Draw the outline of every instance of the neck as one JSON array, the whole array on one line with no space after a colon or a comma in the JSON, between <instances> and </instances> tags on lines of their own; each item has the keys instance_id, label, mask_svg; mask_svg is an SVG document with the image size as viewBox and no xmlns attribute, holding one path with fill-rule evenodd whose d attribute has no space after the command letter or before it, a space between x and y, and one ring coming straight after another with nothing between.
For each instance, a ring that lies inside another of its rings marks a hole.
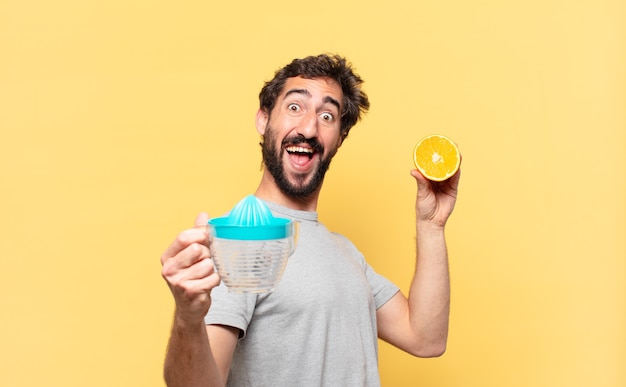
<instances>
[{"instance_id":1,"label":"neck","mask_svg":"<svg viewBox=\"0 0 626 387\"><path fill-rule=\"evenodd\" d=\"M258 198L281 205L288 208L305 211L316 211L321 187L311 194L303 197L295 197L287 195L279 189L270 173L265 169L264 169L261 181L255 193Z\"/></svg>"}]
</instances>

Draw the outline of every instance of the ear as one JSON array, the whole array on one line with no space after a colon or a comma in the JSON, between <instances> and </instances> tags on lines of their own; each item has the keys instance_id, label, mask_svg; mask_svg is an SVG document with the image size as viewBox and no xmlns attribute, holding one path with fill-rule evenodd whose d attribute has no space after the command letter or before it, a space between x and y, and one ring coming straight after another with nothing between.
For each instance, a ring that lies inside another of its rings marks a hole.
<instances>
[{"instance_id":1,"label":"ear","mask_svg":"<svg viewBox=\"0 0 626 387\"><path fill-rule=\"evenodd\" d=\"M347 136L342 133L340 133L340 136L338 140L337 148L340 148L344 141Z\"/></svg>"},{"instance_id":2,"label":"ear","mask_svg":"<svg viewBox=\"0 0 626 387\"><path fill-rule=\"evenodd\" d=\"M256 128L259 134L263 135L265 134L265 130L269 119L269 115L267 113L264 109L260 109L257 111L256 118Z\"/></svg>"}]
</instances>

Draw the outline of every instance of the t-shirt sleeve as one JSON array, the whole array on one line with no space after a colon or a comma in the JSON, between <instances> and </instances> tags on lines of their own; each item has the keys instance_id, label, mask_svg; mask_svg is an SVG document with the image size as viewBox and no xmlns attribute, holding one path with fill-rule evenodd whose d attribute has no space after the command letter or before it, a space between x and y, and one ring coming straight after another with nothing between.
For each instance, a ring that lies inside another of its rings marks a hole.
<instances>
[{"instance_id":1,"label":"t-shirt sleeve","mask_svg":"<svg viewBox=\"0 0 626 387\"><path fill-rule=\"evenodd\" d=\"M240 330L240 338L244 338L253 315L256 303L257 296L254 294L246 294L230 292L223 282L211 291L211 306L204 320L206 325L224 325L236 328Z\"/></svg>"},{"instance_id":2,"label":"t-shirt sleeve","mask_svg":"<svg viewBox=\"0 0 626 387\"><path fill-rule=\"evenodd\" d=\"M377 273L369 264L365 263L366 267L366 275L369 283L372 290L376 307L377 310L384 305L388 301L397 293L401 290L394 284L385 277Z\"/></svg>"}]
</instances>

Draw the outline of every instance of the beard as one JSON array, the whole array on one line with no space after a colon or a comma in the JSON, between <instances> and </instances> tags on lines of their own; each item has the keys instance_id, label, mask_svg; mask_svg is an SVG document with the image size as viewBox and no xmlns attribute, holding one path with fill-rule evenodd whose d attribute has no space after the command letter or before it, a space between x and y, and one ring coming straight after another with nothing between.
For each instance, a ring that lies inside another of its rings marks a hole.
<instances>
[{"instance_id":1,"label":"beard","mask_svg":"<svg viewBox=\"0 0 626 387\"><path fill-rule=\"evenodd\" d=\"M296 198L301 198L309 196L321 187L324 177L330 166L331 161L337 150L336 148L324 157L324 147L315 138L307 139L301 135L286 138L282 142L280 147L277 146L277 139L272 129L268 125L261 143L263 160L266 167L274 179L277 185L282 192L287 195ZM306 143L314 149L316 153L320 155L319 163L315 169L312 176L307 180L308 175L304 174L295 175L292 182L286 173L282 161L282 156L285 151L285 146L302 144Z\"/></svg>"}]
</instances>

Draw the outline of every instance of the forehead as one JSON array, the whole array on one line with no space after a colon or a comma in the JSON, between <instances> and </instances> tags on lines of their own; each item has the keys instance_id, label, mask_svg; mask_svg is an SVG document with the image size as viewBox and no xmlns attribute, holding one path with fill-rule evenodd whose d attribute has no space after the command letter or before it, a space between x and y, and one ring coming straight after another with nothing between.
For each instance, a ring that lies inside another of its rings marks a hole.
<instances>
[{"instance_id":1,"label":"forehead","mask_svg":"<svg viewBox=\"0 0 626 387\"><path fill-rule=\"evenodd\" d=\"M305 78L300 76L296 77L288 78L284 86L281 94L281 98L285 98L286 94L293 90L307 90L311 97L312 98L321 98L330 97L341 103L343 98L343 93L339 84L334 80L327 77Z\"/></svg>"}]
</instances>

